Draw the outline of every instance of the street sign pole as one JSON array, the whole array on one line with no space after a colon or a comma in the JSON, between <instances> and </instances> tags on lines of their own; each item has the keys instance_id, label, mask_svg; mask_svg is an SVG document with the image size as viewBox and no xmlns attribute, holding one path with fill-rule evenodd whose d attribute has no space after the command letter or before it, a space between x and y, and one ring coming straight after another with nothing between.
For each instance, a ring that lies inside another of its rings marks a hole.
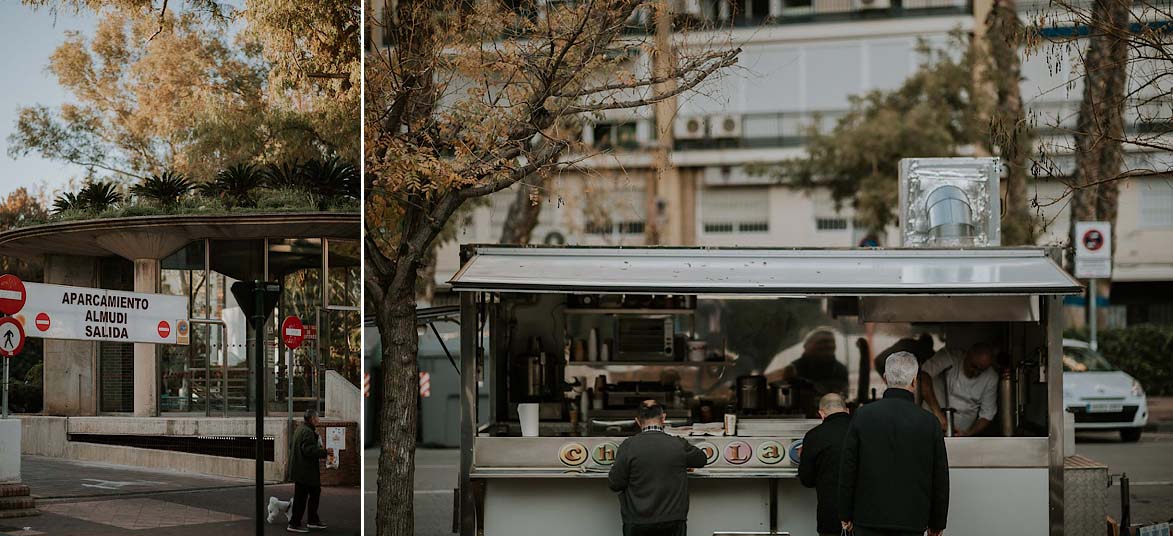
<instances>
[{"instance_id":1,"label":"street sign pole","mask_svg":"<svg viewBox=\"0 0 1173 536\"><path fill-rule=\"evenodd\" d=\"M293 376L292 361L293 349L286 348L286 368L287 390L287 428L286 426L288 440L287 443L287 448L292 448L292 438L294 430L293 411ZM287 467L287 471L291 469Z\"/></svg>"},{"instance_id":2,"label":"street sign pole","mask_svg":"<svg viewBox=\"0 0 1173 536\"><path fill-rule=\"evenodd\" d=\"M255 479L255 524L257 536L264 536L265 521L264 484L264 418L266 399L265 379L266 375L265 352L265 323L280 297L281 291L281 284L258 281L251 282L235 282L231 287L231 292L249 320L253 328L253 344L254 352L252 372L255 376Z\"/></svg>"},{"instance_id":3,"label":"street sign pole","mask_svg":"<svg viewBox=\"0 0 1173 536\"><path fill-rule=\"evenodd\" d=\"M1089 343L1091 350L1095 351L1098 349L1097 328L1098 319L1097 308L1097 294L1096 279L1093 278L1089 280L1088 291L1088 306L1089 316L1088 320L1089 328Z\"/></svg>"},{"instance_id":4,"label":"street sign pole","mask_svg":"<svg viewBox=\"0 0 1173 536\"><path fill-rule=\"evenodd\" d=\"M1089 333L1089 346L1093 351L1098 349L1098 338L1097 334L1098 322L1098 295L1097 280L1102 279L1112 279L1112 234L1110 222L1079 221L1074 224L1072 240L1074 247L1074 276L1079 279L1088 279L1088 285L1086 310Z\"/></svg>"},{"instance_id":5,"label":"street sign pole","mask_svg":"<svg viewBox=\"0 0 1173 536\"><path fill-rule=\"evenodd\" d=\"M9 366L10 358L3 358L4 362L3 381L3 386L2 419L8 419L9 385Z\"/></svg>"},{"instance_id":6,"label":"street sign pole","mask_svg":"<svg viewBox=\"0 0 1173 536\"><path fill-rule=\"evenodd\" d=\"M264 338L263 333L266 314L264 310L264 293L260 287L254 291L255 305L253 318L254 328L254 337L255 365L254 369L256 390L255 411L255 454L256 458L255 465L257 484L255 488L256 531L257 536L262 536L264 532L264 418L264 405L266 401L265 393Z\"/></svg>"},{"instance_id":7,"label":"street sign pole","mask_svg":"<svg viewBox=\"0 0 1173 536\"><path fill-rule=\"evenodd\" d=\"M299 317L290 315L283 320L279 328L279 337L286 349L286 370L288 395L287 396L287 427L289 440L288 445L292 449L292 437L294 428L293 417L293 381L292 370L293 351L301 346L305 336L304 327Z\"/></svg>"}]
</instances>

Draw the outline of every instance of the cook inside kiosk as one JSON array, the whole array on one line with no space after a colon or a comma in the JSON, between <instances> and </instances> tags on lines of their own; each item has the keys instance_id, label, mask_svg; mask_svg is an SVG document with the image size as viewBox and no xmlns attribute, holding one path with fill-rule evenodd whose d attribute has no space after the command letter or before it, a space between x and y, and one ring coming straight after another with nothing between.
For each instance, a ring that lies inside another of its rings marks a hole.
<instances>
[{"instance_id":1,"label":"cook inside kiosk","mask_svg":"<svg viewBox=\"0 0 1173 536\"><path fill-rule=\"evenodd\" d=\"M946 433L950 431L947 412L953 411L952 435L956 437L977 436L985 432L997 414L998 376L993 367L995 356L995 346L985 342L977 342L964 351L946 346L920 366L920 390L924 406L936 415Z\"/></svg>"}]
</instances>

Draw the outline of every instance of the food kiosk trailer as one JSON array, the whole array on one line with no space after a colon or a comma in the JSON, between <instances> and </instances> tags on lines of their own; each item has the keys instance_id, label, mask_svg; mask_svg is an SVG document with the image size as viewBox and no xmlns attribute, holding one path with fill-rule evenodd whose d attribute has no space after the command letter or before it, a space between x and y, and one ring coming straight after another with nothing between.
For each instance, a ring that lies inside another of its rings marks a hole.
<instances>
[{"instance_id":1,"label":"food kiosk trailer","mask_svg":"<svg viewBox=\"0 0 1173 536\"><path fill-rule=\"evenodd\" d=\"M1057 265L1058 250L1039 248L914 249L766 249L665 247L571 247L463 245L462 267L449 283L461 295L461 459L456 521L461 536L537 534L588 536L622 533L618 501L607 485L607 470L621 441L638 431L631 422L638 401L652 397L666 406L670 432L687 437L705 451L709 464L690 473L689 536L729 532L815 534L815 493L797 481L802 435L819 422L796 406L799 381L767 388L760 372L739 363L751 357L730 352L722 311L748 300L804 302L841 326L878 326L927 334L953 347L983 340L1000 348L1000 413L989 437L946 437L951 483L948 534L1063 534L1062 295L1081 293L1081 286ZM524 436L518 408L538 414L537 436ZM489 423L477 426L478 399L488 389ZM858 388L848 396L855 403L869 403L877 391ZM728 436L723 419L730 412L738 417ZM804 322L809 313L777 322Z\"/></svg>"}]
</instances>

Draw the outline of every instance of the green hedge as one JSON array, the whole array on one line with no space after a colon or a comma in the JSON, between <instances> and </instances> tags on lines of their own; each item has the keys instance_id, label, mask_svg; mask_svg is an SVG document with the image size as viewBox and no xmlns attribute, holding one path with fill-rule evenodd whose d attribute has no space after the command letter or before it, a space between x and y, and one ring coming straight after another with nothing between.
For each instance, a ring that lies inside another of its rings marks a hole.
<instances>
[{"instance_id":1,"label":"green hedge","mask_svg":"<svg viewBox=\"0 0 1173 536\"><path fill-rule=\"evenodd\" d=\"M1173 327L1148 324L1140 324L1121 329L1111 329L1102 331L1098 337L1099 349L1112 364L1131 375L1142 384L1148 396L1166 396L1173 395ZM1076 337L1086 340L1086 335Z\"/></svg>"}]
</instances>

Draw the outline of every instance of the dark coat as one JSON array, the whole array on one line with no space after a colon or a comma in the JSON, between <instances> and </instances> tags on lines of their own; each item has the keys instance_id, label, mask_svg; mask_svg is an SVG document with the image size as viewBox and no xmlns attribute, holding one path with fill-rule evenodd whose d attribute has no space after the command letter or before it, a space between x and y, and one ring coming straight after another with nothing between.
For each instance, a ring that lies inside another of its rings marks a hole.
<instances>
[{"instance_id":1,"label":"dark coat","mask_svg":"<svg viewBox=\"0 0 1173 536\"><path fill-rule=\"evenodd\" d=\"M689 506L687 469L704 467L707 460L703 452L682 438L671 436L659 431L647 431L628 438L621 443L609 472L609 488L618 493L623 524L651 524L686 520Z\"/></svg>"},{"instance_id":2,"label":"dark coat","mask_svg":"<svg viewBox=\"0 0 1173 536\"><path fill-rule=\"evenodd\" d=\"M817 532L822 533L839 533L841 528L839 516L836 505L840 467L841 452L851 418L847 412L831 414L820 424L806 433L803 439L798 475L803 486L816 489L817 499Z\"/></svg>"},{"instance_id":3,"label":"dark coat","mask_svg":"<svg viewBox=\"0 0 1173 536\"><path fill-rule=\"evenodd\" d=\"M907 390L888 388L882 399L859 408L851 421L843 447L839 484L838 505L840 518L861 527L921 533L927 529L945 530L949 497L949 478L947 454L939 422L933 415L915 404L912 393Z\"/></svg>"},{"instance_id":4,"label":"dark coat","mask_svg":"<svg viewBox=\"0 0 1173 536\"><path fill-rule=\"evenodd\" d=\"M293 436L292 446L289 457L291 480L295 483L310 486L320 486L319 460L327 457L326 449L321 446L316 430L303 422L302 426L298 426Z\"/></svg>"}]
</instances>

